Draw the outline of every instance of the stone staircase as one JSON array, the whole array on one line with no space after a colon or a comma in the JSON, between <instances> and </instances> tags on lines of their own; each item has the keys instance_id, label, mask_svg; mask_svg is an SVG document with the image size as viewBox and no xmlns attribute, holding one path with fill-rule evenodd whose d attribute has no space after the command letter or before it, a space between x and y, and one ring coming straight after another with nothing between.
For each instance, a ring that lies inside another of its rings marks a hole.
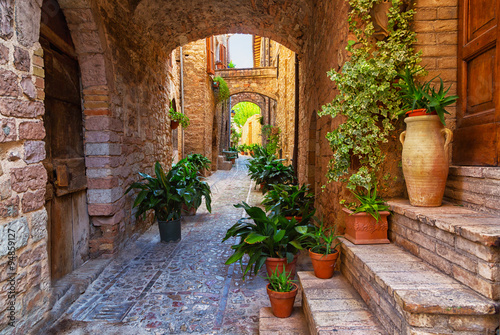
<instances>
[{"instance_id":1,"label":"stone staircase","mask_svg":"<svg viewBox=\"0 0 500 335\"><path fill-rule=\"evenodd\" d=\"M389 200L392 213L389 224L389 238L392 244L380 245L355 245L342 238L340 272L331 279L325 280L317 279L312 272L299 272L298 276L302 289L302 307L309 332L313 334L410 334L414 335L433 334L456 334L461 335L484 334L498 334L500 319L500 218L487 213L476 212L463 207L448 204L435 208L412 207L407 200ZM266 325L272 324L268 317Z\"/></svg>"}]
</instances>

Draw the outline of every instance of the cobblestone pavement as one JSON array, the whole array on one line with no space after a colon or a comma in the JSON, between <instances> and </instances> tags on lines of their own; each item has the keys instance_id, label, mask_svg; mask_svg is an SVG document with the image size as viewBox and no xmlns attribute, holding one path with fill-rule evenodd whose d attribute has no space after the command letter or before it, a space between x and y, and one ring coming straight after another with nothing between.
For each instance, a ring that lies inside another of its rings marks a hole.
<instances>
[{"instance_id":1,"label":"cobblestone pavement","mask_svg":"<svg viewBox=\"0 0 500 335\"><path fill-rule=\"evenodd\" d=\"M80 298L73 304L59 323L51 330L53 334L165 334L258 334L258 322L259 308L269 306L264 279L258 276L242 280L239 263L228 266L223 263L232 254L230 246L234 241L221 242L227 229L241 217L244 212L231 206L241 201L259 205L261 194L253 188L246 172L247 158L241 157L231 171L219 171L208 178L213 194L212 215L201 206L196 216L183 218L182 239L179 243L160 243L158 229L155 225L118 255Z\"/></svg>"}]
</instances>

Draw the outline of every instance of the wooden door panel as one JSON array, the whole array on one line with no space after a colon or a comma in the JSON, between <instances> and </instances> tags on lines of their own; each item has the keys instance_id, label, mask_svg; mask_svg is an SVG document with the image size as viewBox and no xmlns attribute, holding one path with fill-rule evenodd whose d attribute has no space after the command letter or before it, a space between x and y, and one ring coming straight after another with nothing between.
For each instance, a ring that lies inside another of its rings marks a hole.
<instances>
[{"instance_id":1,"label":"wooden door panel","mask_svg":"<svg viewBox=\"0 0 500 335\"><path fill-rule=\"evenodd\" d=\"M51 242L51 274L52 280L57 280L73 270L73 245L72 212L72 196L70 195L60 197L55 197L52 199L51 210L51 234L50 238Z\"/></svg>"},{"instance_id":2,"label":"wooden door panel","mask_svg":"<svg viewBox=\"0 0 500 335\"><path fill-rule=\"evenodd\" d=\"M460 98L457 107L457 128L455 132L453 147L453 163L457 165L495 166L499 164L498 136L500 115L499 101L500 89L496 79L499 74L499 43L498 32L499 28L497 16L499 0L460 0L459 4L458 87L458 94Z\"/></svg>"}]
</instances>

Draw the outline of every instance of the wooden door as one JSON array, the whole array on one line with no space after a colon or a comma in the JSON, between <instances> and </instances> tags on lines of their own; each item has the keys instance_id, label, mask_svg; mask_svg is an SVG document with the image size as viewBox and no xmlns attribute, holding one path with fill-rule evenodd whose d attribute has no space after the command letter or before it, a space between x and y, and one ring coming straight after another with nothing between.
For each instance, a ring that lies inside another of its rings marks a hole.
<instances>
[{"instance_id":1,"label":"wooden door","mask_svg":"<svg viewBox=\"0 0 500 335\"><path fill-rule=\"evenodd\" d=\"M83 127L80 92L80 76L78 63L75 57L74 48L64 17L60 9L54 15L54 8L50 7L51 15L41 15L51 19L46 22L42 21L40 43L44 51L45 85L45 108L44 123L46 130L46 147L47 157L44 163L48 173L48 180L46 202L46 206L49 217L49 255L52 279L57 280L80 266L88 257L89 252L88 243L90 229L86 197L86 182L83 140ZM52 1L44 1L42 12L46 9L46 5L54 6Z\"/></svg>"},{"instance_id":2,"label":"wooden door","mask_svg":"<svg viewBox=\"0 0 500 335\"><path fill-rule=\"evenodd\" d=\"M499 166L500 136L499 125L500 113L499 98L500 88L498 80L500 64L499 29L498 20L499 6L500 0L460 0L459 13L458 74L459 83L458 88L459 102L457 110L457 128L455 132L453 150L453 163L457 165L492 166Z\"/></svg>"}]
</instances>

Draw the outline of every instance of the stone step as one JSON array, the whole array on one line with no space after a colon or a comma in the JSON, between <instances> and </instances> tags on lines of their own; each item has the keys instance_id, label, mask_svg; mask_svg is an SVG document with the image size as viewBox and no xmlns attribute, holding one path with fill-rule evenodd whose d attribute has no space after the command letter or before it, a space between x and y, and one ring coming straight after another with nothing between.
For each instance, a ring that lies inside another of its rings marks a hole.
<instances>
[{"instance_id":1,"label":"stone step","mask_svg":"<svg viewBox=\"0 0 500 335\"><path fill-rule=\"evenodd\" d=\"M389 218L389 238L393 244L398 245L469 287L487 297L496 301L500 300L500 217L488 213L475 211L448 203L444 203L441 207L414 207L410 205L408 200L400 199L387 201L393 213Z\"/></svg>"},{"instance_id":2,"label":"stone step","mask_svg":"<svg viewBox=\"0 0 500 335\"><path fill-rule=\"evenodd\" d=\"M347 335L365 335L386 334L386 332L369 310L367 306L359 295L339 272L336 272L333 278L329 279L318 279L312 271L299 271L298 276L303 294L302 301L302 305L309 329L311 335L315 335L319 334L324 335L330 334Z\"/></svg>"},{"instance_id":3,"label":"stone step","mask_svg":"<svg viewBox=\"0 0 500 335\"><path fill-rule=\"evenodd\" d=\"M307 327L307 323L303 311L301 307L294 307L294 309L291 316L287 318L278 318L273 315L270 307L264 307L260 309L259 318L259 335L309 335L309 331Z\"/></svg>"},{"instance_id":4,"label":"stone step","mask_svg":"<svg viewBox=\"0 0 500 335\"><path fill-rule=\"evenodd\" d=\"M461 335L484 334L494 334L496 329L499 325L499 307L498 303L481 295L449 276L439 271L419 258L393 244L377 245L355 245L345 239L341 239L341 269L343 274L359 293L387 331L391 334L452 334Z\"/></svg>"}]
</instances>

